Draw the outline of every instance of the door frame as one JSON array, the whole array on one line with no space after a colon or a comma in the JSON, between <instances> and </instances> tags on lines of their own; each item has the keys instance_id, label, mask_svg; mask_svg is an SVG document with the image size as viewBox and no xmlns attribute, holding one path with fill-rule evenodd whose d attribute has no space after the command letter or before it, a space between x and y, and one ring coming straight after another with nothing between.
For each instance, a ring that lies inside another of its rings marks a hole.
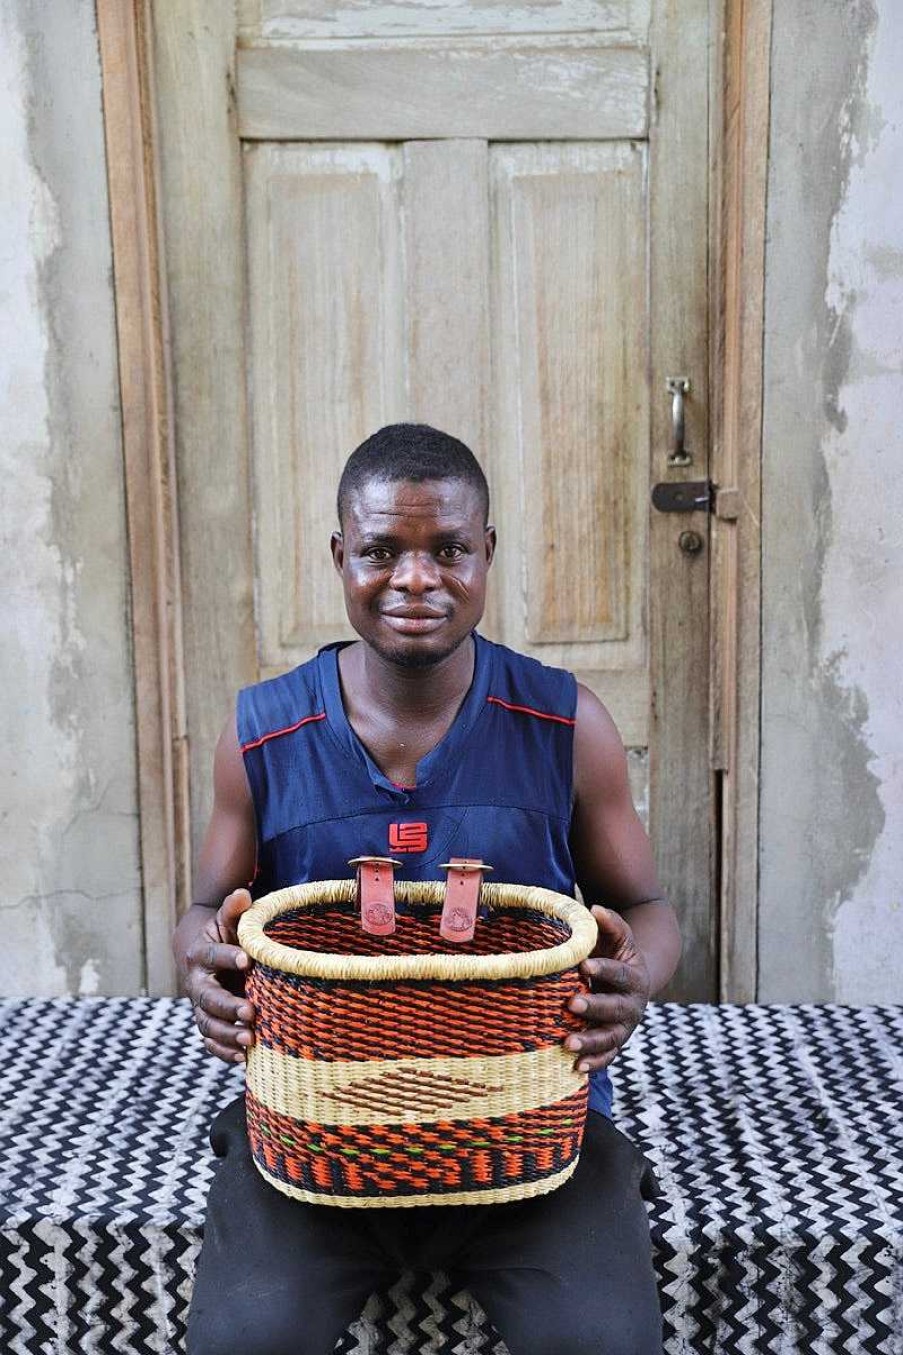
<instances>
[{"instance_id":1,"label":"door frame","mask_svg":"<svg viewBox=\"0 0 903 1355\"><path fill-rule=\"evenodd\" d=\"M721 33L721 42L713 44L711 162L711 390L720 394L712 403L712 481L726 490L724 506L714 514L711 566L712 629L710 754L717 785L719 864L719 997L723 1002L755 1002L758 995L759 787L761 711L761 555L763 360L765 317L766 218L770 120L772 0L713 0L713 33Z\"/></svg>"},{"instance_id":2,"label":"door frame","mask_svg":"<svg viewBox=\"0 0 903 1355\"><path fill-rule=\"evenodd\" d=\"M118 352L119 388L129 553L131 645L134 684L142 903L141 920L143 987L151 996L175 993L177 980L170 940L174 925L190 898L190 864L187 845L189 794L182 638L180 561L167 303L162 241L149 0L97 0L96 11L101 72Z\"/></svg>"},{"instance_id":3,"label":"door frame","mask_svg":"<svg viewBox=\"0 0 903 1355\"><path fill-rule=\"evenodd\" d=\"M229 713L227 702L238 688L255 680L248 448L244 353L244 264L237 243L243 214L240 155L235 116L236 7L189 0L153 8L150 0L97 0L113 247L130 554L145 956L148 991L154 995L176 991L168 935L190 899L189 785L203 812L209 808L210 770L198 747L209 747ZM769 123L771 0L712 0L710 20L709 117L710 475L719 488L708 567L710 686L708 741L714 788L720 999L751 1002L756 996L757 952L762 380L766 199ZM650 584L662 597L673 582L673 557L655 546L654 527ZM682 698L669 687L659 646L652 645L653 689L667 705ZM200 172L189 174L176 149L183 127L189 126ZM191 63L196 33L204 34L205 61ZM202 680L185 687L188 665ZM185 303L184 278L191 278L191 306ZM216 546L229 539L228 559ZM187 730L202 735L191 747Z\"/></svg>"}]
</instances>

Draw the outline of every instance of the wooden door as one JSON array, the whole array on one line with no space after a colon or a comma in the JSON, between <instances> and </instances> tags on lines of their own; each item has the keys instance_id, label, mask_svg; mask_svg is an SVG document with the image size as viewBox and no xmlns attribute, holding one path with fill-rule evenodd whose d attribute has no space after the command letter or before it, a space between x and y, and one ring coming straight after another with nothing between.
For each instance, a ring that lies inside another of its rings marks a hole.
<instances>
[{"instance_id":1,"label":"wooden door","mask_svg":"<svg viewBox=\"0 0 903 1355\"><path fill-rule=\"evenodd\" d=\"M328 552L337 478L348 451L382 423L425 420L467 440L487 468L500 542L485 633L547 662L569 668L601 695L621 729L665 884L681 914L687 952L677 993L702 998L717 993L712 780L708 757L708 515L649 516L649 487L654 480L707 477L707 444L708 0L630 0L487 0L370 6L331 0L242 0L237 27L226 6L176 0L155 13L164 218L172 326L192 801L195 835L209 812L211 750L237 687L305 660L321 644L349 633ZM690 377L689 468L668 468L670 401L664 385L672 374ZM691 554L677 544L686 530L697 532L703 548Z\"/></svg>"}]
</instances>

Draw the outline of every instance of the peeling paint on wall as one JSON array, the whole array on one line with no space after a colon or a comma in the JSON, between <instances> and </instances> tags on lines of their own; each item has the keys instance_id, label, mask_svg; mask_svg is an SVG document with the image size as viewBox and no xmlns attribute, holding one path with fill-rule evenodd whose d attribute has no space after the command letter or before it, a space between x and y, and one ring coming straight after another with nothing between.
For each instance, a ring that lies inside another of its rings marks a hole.
<instances>
[{"instance_id":1,"label":"peeling paint on wall","mask_svg":"<svg viewBox=\"0 0 903 1355\"><path fill-rule=\"evenodd\" d=\"M858 877L837 902L832 927L834 993L840 1002L903 1001L903 690L899 678L899 657L903 650L903 436L903 225L898 188L903 180L903 91L898 77L903 44L903 21L886 8L872 32L863 97L843 133L849 144L850 167L845 193L832 226L826 304L843 335L846 361L836 391L837 418L825 441L825 464L833 495L833 528L822 575L822 647L842 689L855 693L862 743L868 748L869 816L873 835L868 850L858 853Z\"/></svg>"},{"instance_id":2,"label":"peeling paint on wall","mask_svg":"<svg viewBox=\"0 0 903 1355\"><path fill-rule=\"evenodd\" d=\"M894 258L903 241L900 213L887 211L899 174L901 101L878 72L903 46L903 14L886 4L808 1L775 8L766 291L766 336L763 517L763 725L760 869L759 996L766 1000L891 1000L890 969L879 958L894 953L903 968L903 938L889 880L875 865L903 830L899 807L892 825L888 807L901 801L900 694L887 682L903 603L900 591L901 442L894 425L903 395L899 372L888 371L889 341L899 355L898 280ZM877 248L885 273L862 271L867 247ZM888 95L898 111L888 119Z\"/></svg>"},{"instance_id":3,"label":"peeling paint on wall","mask_svg":"<svg viewBox=\"0 0 903 1355\"><path fill-rule=\"evenodd\" d=\"M4 935L0 956L0 992L10 995L140 991L143 967L135 771L133 694L129 651L128 580L99 66L92 0L55 7L51 24L45 10L21 0L0 0L0 200L4 205L0 226L0 352L3 356L0 439L0 592L3 598L0 647L0 739L7 773L0 787L1 900Z\"/></svg>"}]
</instances>

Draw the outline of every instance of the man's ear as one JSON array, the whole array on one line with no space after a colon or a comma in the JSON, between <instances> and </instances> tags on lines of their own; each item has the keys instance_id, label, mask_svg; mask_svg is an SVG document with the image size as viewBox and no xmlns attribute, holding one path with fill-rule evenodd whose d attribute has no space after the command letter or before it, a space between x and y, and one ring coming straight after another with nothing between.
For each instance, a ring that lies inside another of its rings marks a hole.
<instances>
[{"instance_id":1,"label":"man's ear","mask_svg":"<svg viewBox=\"0 0 903 1355\"><path fill-rule=\"evenodd\" d=\"M344 543L341 531L332 532L330 543L331 552L335 569L340 575L342 574L344 558Z\"/></svg>"},{"instance_id":2,"label":"man's ear","mask_svg":"<svg viewBox=\"0 0 903 1355\"><path fill-rule=\"evenodd\" d=\"M489 524L485 529L484 539L485 539L486 556L487 566L491 565L495 553L497 542L496 528Z\"/></svg>"}]
</instances>

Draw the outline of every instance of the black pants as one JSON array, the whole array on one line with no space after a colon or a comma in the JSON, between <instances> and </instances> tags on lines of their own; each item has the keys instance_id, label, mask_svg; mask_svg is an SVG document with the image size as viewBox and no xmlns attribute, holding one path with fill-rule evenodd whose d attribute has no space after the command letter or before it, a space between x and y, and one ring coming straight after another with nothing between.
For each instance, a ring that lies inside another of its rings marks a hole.
<instances>
[{"instance_id":1,"label":"black pants","mask_svg":"<svg viewBox=\"0 0 903 1355\"><path fill-rule=\"evenodd\" d=\"M220 1113L211 1130L211 1145L221 1161L211 1190L188 1331L188 1355L327 1355L374 1290L392 1284L402 1270L444 1270L477 1299L513 1355L660 1355L661 1322L643 1194L653 1188L654 1178L642 1154L604 1117L590 1112L581 1158L572 1179L547 1196L512 1204L388 1209L335 1208L292 1201L264 1181L253 1164L245 1133L243 1097Z\"/></svg>"}]
</instances>

